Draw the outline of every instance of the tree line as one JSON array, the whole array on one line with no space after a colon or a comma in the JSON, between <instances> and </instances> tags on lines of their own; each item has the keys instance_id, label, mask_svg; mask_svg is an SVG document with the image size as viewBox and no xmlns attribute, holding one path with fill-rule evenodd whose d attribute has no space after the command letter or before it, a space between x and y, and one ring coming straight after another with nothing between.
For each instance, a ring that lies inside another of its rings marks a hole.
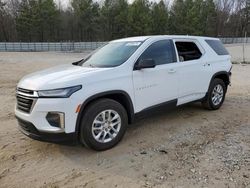
<instances>
[{"instance_id":1,"label":"tree line","mask_svg":"<svg viewBox=\"0 0 250 188\"><path fill-rule=\"evenodd\" d=\"M90 0L71 0L68 8L62 8L60 4L56 4L53 0L0 0L0 41L11 42L11 41L34 42L73 41L108 41L113 39L131 36L145 35L168 34L199 35L222 37L242 37L250 33L250 0L176 0L170 5L167 0L162 0L157 3L146 0L134 0L132 4L125 0L103 0L102 2Z\"/></svg>"}]
</instances>

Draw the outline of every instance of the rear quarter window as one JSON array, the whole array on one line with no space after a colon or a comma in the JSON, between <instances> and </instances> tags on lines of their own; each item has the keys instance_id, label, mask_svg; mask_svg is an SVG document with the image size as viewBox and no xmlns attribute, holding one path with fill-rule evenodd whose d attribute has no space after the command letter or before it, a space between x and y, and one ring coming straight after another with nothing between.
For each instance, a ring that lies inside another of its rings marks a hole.
<instances>
[{"instance_id":1,"label":"rear quarter window","mask_svg":"<svg viewBox=\"0 0 250 188\"><path fill-rule=\"evenodd\" d=\"M223 45L221 41L219 40L205 40L210 47L218 54L216 55L229 55L229 53Z\"/></svg>"}]
</instances>

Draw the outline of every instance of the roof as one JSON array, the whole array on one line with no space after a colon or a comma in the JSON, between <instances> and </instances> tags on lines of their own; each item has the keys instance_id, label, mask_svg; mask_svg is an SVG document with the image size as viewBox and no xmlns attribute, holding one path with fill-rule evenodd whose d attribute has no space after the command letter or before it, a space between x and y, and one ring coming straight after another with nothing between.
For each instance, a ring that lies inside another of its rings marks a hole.
<instances>
[{"instance_id":1,"label":"roof","mask_svg":"<svg viewBox=\"0 0 250 188\"><path fill-rule=\"evenodd\" d=\"M174 39L172 38L179 39L218 39L216 38L201 36L197 36L181 35L153 35L151 36L140 36L124 38L111 41L114 42L141 42L146 40L150 38L165 38Z\"/></svg>"},{"instance_id":2,"label":"roof","mask_svg":"<svg viewBox=\"0 0 250 188\"><path fill-rule=\"evenodd\" d=\"M151 37L149 36L139 36L135 37L131 37L125 38L114 40L111 42L139 42L147 40L147 39Z\"/></svg>"}]
</instances>

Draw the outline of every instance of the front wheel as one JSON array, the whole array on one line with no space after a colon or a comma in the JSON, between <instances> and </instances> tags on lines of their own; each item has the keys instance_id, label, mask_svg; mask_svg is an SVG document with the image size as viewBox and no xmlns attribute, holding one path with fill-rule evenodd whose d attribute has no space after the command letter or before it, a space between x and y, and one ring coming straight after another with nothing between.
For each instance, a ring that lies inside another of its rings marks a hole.
<instances>
[{"instance_id":1,"label":"front wheel","mask_svg":"<svg viewBox=\"0 0 250 188\"><path fill-rule=\"evenodd\" d=\"M207 95L206 99L202 102L202 103L204 107L210 110L215 110L219 109L222 105L224 101L227 88L223 80L215 78L210 85Z\"/></svg>"},{"instance_id":2,"label":"front wheel","mask_svg":"<svg viewBox=\"0 0 250 188\"><path fill-rule=\"evenodd\" d=\"M108 99L99 99L88 106L82 118L80 132L80 142L86 146L98 151L109 149L116 145L122 138L124 136L127 126L128 120L127 116L127 112L121 104L114 100Z\"/></svg>"}]
</instances>

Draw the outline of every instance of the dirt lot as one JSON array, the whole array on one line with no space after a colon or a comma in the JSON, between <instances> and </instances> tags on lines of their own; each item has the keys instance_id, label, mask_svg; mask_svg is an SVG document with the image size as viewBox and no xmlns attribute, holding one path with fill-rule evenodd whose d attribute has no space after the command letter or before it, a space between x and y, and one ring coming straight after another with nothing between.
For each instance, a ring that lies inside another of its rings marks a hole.
<instances>
[{"instance_id":1,"label":"dirt lot","mask_svg":"<svg viewBox=\"0 0 250 188\"><path fill-rule=\"evenodd\" d=\"M232 61L235 62L245 62L243 61L250 63L250 44L229 44L225 45L227 49L232 57ZM244 50L244 54L243 52Z\"/></svg>"},{"instance_id":2,"label":"dirt lot","mask_svg":"<svg viewBox=\"0 0 250 188\"><path fill-rule=\"evenodd\" d=\"M58 64L71 62L80 58L84 54L46 53L0 53L0 164L0 187L111 187L200 187L230 187L241 188L250 187L250 65L233 65L233 84L230 88L225 103L219 111L208 111L203 109L199 103L180 107L170 112L161 113L150 118L144 119L130 126L122 142L113 149L103 152L97 152L89 150L79 145L69 146L38 142L30 139L20 133L17 128L17 124L13 112L15 100L15 88L18 81L21 77L28 73Z\"/></svg>"}]
</instances>

